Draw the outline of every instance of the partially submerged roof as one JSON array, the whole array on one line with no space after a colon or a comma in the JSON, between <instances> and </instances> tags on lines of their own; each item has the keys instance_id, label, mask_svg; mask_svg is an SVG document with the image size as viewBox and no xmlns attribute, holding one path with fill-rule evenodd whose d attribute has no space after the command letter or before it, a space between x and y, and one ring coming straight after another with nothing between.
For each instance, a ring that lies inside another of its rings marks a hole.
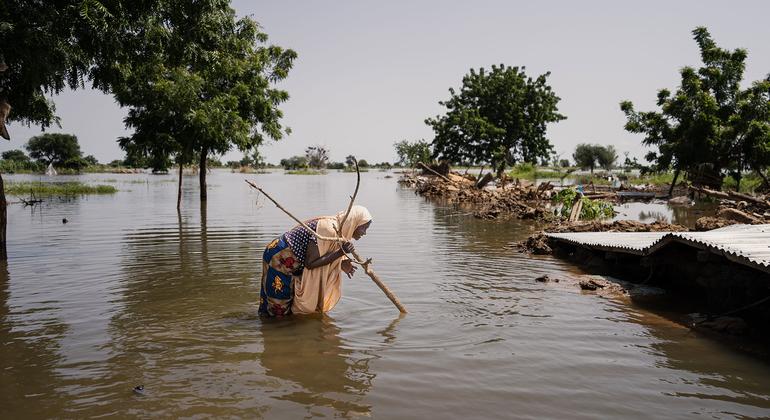
<instances>
[{"instance_id":1,"label":"partially submerged roof","mask_svg":"<svg viewBox=\"0 0 770 420\"><path fill-rule=\"evenodd\" d=\"M549 238L593 249L608 251L629 253L644 256L649 255L674 242L688 245L695 248L707 250L741 264L746 265L770 273L770 223L760 225L735 225L704 232L591 232L569 233L546 233Z\"/></svg>"}]
</instances>

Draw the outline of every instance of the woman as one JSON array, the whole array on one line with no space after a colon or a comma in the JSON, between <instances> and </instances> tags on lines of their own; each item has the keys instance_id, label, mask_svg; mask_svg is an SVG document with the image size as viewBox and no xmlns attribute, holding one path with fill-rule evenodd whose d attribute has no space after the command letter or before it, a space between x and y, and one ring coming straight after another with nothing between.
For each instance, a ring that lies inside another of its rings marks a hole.
<instances>
[{"instance_id":1,"label":"woman","mask_svg":"<svg viewBox=\"0 0 770 420\"><path fill-rule=\"evenodd\" d=\"M319 240L300 225L285 233L268 244L263 254L263 269L261 283L259 314L270 316L281 316L291 314L304 314L329 311L335 306L341 295L341 275L343 271L351 278L356 269L343 253L352 253L355 249L349 240L357 240L364 236L372 220L370 213L365 207L354 204L342 228L342 237L347 241L341 244L335 241ZM306 224L322 237L337 237L337 228L345 214L344 210L335 216L322 217L310 220Z\"/></svg>"}]
</instances>

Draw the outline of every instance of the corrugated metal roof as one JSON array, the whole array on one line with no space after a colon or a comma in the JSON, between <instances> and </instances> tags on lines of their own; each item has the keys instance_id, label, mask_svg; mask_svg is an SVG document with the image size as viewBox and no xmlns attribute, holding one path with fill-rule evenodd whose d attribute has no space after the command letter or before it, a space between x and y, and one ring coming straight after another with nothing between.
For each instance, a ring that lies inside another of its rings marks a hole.
<instances>
[{"instance_id":1,"label":"corrugated metal roof","mask_svg":"<svg viewBox=\"0 0 770 420\"><path fill-rule=\"evenodd\" d=\"M639 255L648 255L655 252L673 242L682 243L697 248L706 249L716 254L722 255L731 260L770 273L770 223L761 225L734 225L719 229L703 232L592 232L570 233L546 233L548 237L558 240L590 248L608 251L623 252Z\"/></svg>"}]
</instances>

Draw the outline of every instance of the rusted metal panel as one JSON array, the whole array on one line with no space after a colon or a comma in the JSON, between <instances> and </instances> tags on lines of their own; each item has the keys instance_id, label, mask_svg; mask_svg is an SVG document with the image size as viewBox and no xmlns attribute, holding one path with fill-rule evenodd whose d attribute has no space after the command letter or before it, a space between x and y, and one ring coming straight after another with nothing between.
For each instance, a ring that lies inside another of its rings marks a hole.
<instances>
[{"instance_id":1,"label":"rusted metal panel","mask_svg":"<svg viewBox=\"0 0 770 420\"><path fill-rule=\"evenodd\" d=\"M593 232L571 233L547 233L548 237L561 241L598 250L630 253L638 255L649 255L672 243L680 243L700 249L706 249L713 253L724 256L732 261L756 268L770 273L770 223L761 225L734 225L723 228L705 232Z\"/></svg>"}]
</instances>

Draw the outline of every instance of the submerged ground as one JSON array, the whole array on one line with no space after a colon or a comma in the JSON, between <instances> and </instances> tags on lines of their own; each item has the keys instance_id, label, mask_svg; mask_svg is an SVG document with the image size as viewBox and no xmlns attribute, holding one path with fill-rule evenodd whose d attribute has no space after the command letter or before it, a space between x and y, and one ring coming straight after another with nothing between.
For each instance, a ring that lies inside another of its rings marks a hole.
<instances>
[{"instance_id":1,"label":"submerged ground","mask_svg":"<svg viewBox=\"0 0 770 420\"><path fill-rule=\"evenodd\" d=\"M534 277L578 278L584 274L561 260L523 255L509 246L537 229L524 221L479 221L465 212L426 201L381 172L363 173L358 202L369 207L375 219L368 235L356 245L362 255L374 257L374 268L411 312L403 318L363 272L346 281L342 302L327 316L264 321L256 317L260 248L292 225L287 217L243 183L245 176L259 183L296 214L306 217L334 213L344 207L355 183L353 174L333 173L323 176L290 176L279 173L248 175L217 171L210 175L209 206L200 208L195 177L187 177L181 216L175 210L176 183L173 176L93 174L76 179L117 186L118 194L70 199L55 198L32 209L13 204L9 209L9 264L0 273L0 414L3 418L119 416L218 416L298 418L306 416L399 418L604 417L770 417L770 364L701 336L631 302L584 293L566 283L537 283ZM621 218L664 218L681 223L692 214L660 205L621 209ZM10 181L37 180L39 176L8 176ZM132 392L141 383L144 393Z\"/></svg>"}]
</instances>

